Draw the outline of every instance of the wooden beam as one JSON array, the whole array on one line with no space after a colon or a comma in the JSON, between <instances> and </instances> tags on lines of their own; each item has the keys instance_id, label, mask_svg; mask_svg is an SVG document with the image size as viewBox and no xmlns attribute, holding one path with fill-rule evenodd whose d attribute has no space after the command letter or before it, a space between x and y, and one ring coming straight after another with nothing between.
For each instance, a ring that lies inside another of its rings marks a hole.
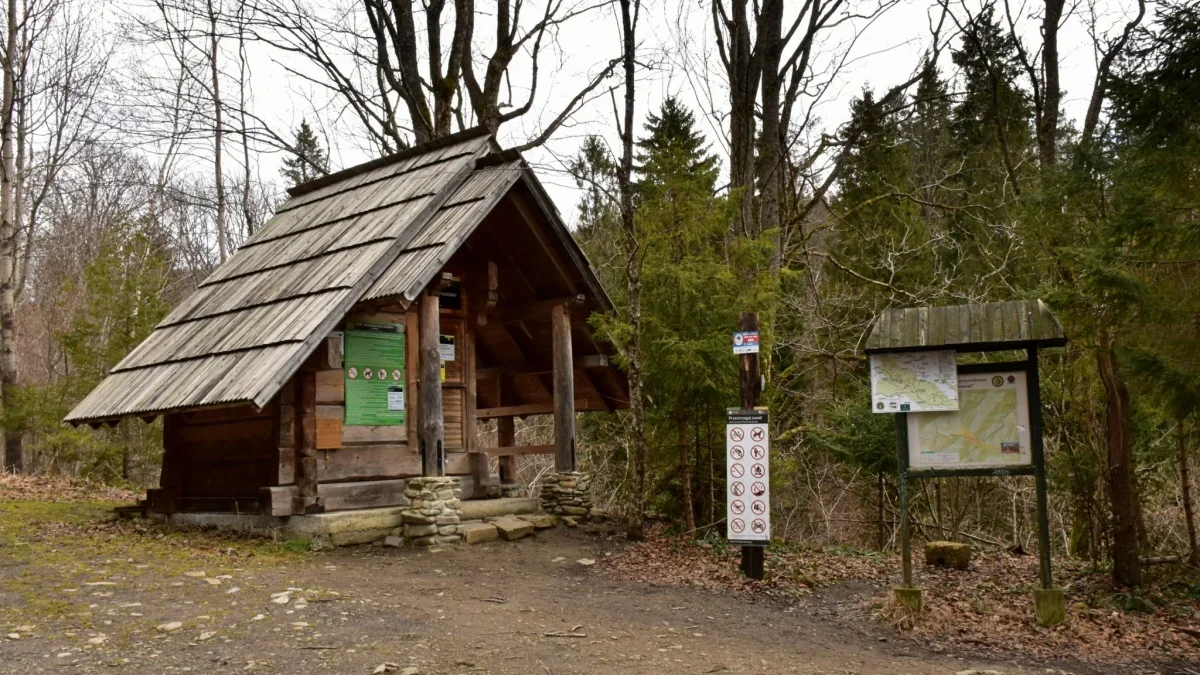
<instances>
[{"instance_id":1,"label":"wooden beam","mask_svg":"<svg viewBox=\"0 0 1200 675\"><path fill-rule=\"evenodd\" d=\"M574 400L574 372L570 315L562 304L554 306L551 313L553 358L553 390L554 412L555 462L557 471L574 471L576 467L575 446L576 438Z\"/></svg>"},{"instance_id":2,"label":"wooden beam","mask_svg":"<svg viewBox=\"0 0 1200 675\"><path fill-rule=\"evenodd\" d=\"M420 295L418 313L418 337L420 385L418 415L419 452L421 456L424 476L445 476L443 406L440 379L441 362L439 352L440 315L438 291L427 291Z\"/></svg>"},{"instance_id":3,"label":"wooden beam","mask_svg":"<svg viewBox=\"0 0 1200 675\"><path fill-rule=\"evenodd\" d=\"M586 299L582 294L530 301L524 304L501 308L496 312L498 320L504 323L513 323L535 319L545 319L556 306L565 306L569 309L575 309L583 306Z\"/></svg>"},{"instance_id":4,"label":"wooden beam","mask_svg":"<svg viewBox=\"0 0 1200 675\"><path fill-rule=\"evenodd\" d=\"M506 459L515 462L516 456L534 454L555 454L555 445L526 445L524 446L506 446L486 448L481 449L480 452L484 452L491 456L499 457L502 464ZM502 476L502 483L507 483Z\"/></svg>"},{"instance_id":5,"label":"wooden beam","mask_svg":"<svg viewBox=\"0 0 1200 675\"><path fill-rule=\"evenodd\" d=\"M564 283L572 293L577 292L575 281L544 231L542 221L530 206L526 204L524 200L514 193L512 202L523 217L531 233Z\"/></svg>"},{"instance_id":6,"label":"wooden beam","mask_svg":"<svg viewBox=\"0 0 1200 675\"><path fill-rule=\"evenodd\" d=\"M498 289L498 267L494 261L487 261L486 287L482 291L482 301L479 307L479 313L477 317L477 322L479 326L483 326L487 324L489 314L496 306L499 298Z\"/></svg>"},{"instance_id":7,"label":"wooden beam","mask_svg":"<svg viewBox=\"0 0 1200 675\"><path fill-rule=\"evenodd\" d=\"M292 511L299 514L321 512L317 489L318 477L317 458L316 373L307 369L302 369L294 375L294 430L293 434L295 482L297 486L297 495Z\"/></svg>"},{"instance_id":8,"label":"wooden beam","mask_svg":"<svg viewBox=\"0 0 1200 675\"><path fill-rule=\"evenodd\" d=\"M552 373L552 367L528 362L520 362L505 365L482 368L477 368L476 372L478 380L491 380L503 375L540 375ZM594 354L575 359L574 367L577 372L582 371L606 368L610 365L608 357L602 354Z\"/></svg>"},{"instance_id":9,"label":"wooden beam","mask_svg":"<svg viewBox=\"0 0 1200 675\"><path fill-rule=\"evenodd\" d=\"M492 419L504 417L522 417L530 415L551 414L555 411L553 401L548 402L486 408L477 410L477 419ZM575 411L603 411L607 409L603 401L598 398L589 398L585 399L575 399L574 406Z\"/></svg>"},{"instance_id":10,"label":"wooden beam","mask_svg":"<svg viewBox=\"0 0 1200 675\"><path fill-rule=\"evenodd\" d=\"M497 419L497 448L484 450L490 454L495 454L492 450L515 447L515 419L511 417L501 417ZM516 482L517 468L515 453L499 455L499 468L500 480L502 484L512 484Z\"/></svg>"}]
</instances>

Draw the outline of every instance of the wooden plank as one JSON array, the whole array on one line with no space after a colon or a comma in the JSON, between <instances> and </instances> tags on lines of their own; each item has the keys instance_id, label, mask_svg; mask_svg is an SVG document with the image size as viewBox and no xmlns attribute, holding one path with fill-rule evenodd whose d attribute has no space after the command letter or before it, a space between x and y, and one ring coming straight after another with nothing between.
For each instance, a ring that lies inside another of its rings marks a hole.
<instances>
[{"instance_id":1,"label":"wooden plank","mask_svg":"<svg viewBox=\"0 0 1200 675\"><path fill-rule=\"evenodd\" d=\"M295 412L294 427L295 481L298 488L297 500L293 510L297 513L306 513L317 507L317 491L318 473L316 455L317 448L316 391L316 383L315 372L301 370L295 374Z\"/></svg>"},{"instance_id":2,"label":"wooden plank","mask_svg":"<svg viewBox=\"0 0 1200 675\"><path fill-rule=\"evenodd\" d=\"M318 495L327 511L372 508L406 505L409 501L404 497L405 480L401 479L331 483L322 483L318 485ZM262 506L264 515L281 516L292 515L292 504L298 489L294 486L275 486L261 489L259 495L259 501Z\"/></svg>"},{"instance_id":3,"label":"wooden plank","mask_svg":"<svg viewBox=\"0 0 1200 675\"><path fill-rule=\"evenodd\" d=\"M556 450L556 446L552 444L550 445L539 445L505 446L483 448L479 451L489 455L501 458L501 466L503 467L503 460L515 460L516 456L539 454L555 454ZM502 477L502 482L508 483Z\"/></svg>"},{"instance_id":4,"label":"wooden plank","mask_svg":"<svg viewBox=\"0 0 1200 675\"><path fill-rule=\"evenodd\" d=\"M278 406L278 423L279 427L278 446L281 448L287 448L290 453L294 443L294 407L290 404L284 405L282 404Z\"/></svg>"},{"instance_id":5,"label":"wooden plank","mask_svg":"<svg viewBox=\"0 0 1200 675\"><path fill-rule=\"evenodd\" d=\"M441 361L439 354L440 319L437 294L426 291L421 293L418 303L419 356L418 361L421 384L417 426L419 439L418 447L423 459L423 474L429 476L445 476L444 453L444 432L442 398L440 382Z\"/></svg>"},{"instance_id":6,"label":"wooden plank","mask_svg":"<svg viewBox=\"0 0 1200 675\"><path fill-rule=\"evenodd\" d=\"M419 405L419 376L417 364L419 360L418 329L418 315L414 307L406 315L405 375L406 411L406 425L407 441L410 448L416 449L419 443L416 423Z\"/></svg>"},{"instance_id":7,"label":"wooden plank","mask_svg":"<svg viewBox=\"0 0 1200 675\"><path fill-rule=\"evenodd\" d=\"M477 435L476 412L477 405L476 350L476 340L475 329L476 323L473 319L474 313L469 311L468 319L463 325L463 347L464 356L463 379L465 384L463 413L464 417L464 446L469 453L477 448Z\"/></svg>"},{"instance_id":8,"label":"wooden plank","mask_svg":"<svg viewBox=\"0 0 1200 675\"><path fill-rule=\"evenodd\" d=\"M343 404L345 399L343 370L323 370L315 372L316 382L316 404Z\"/></svg>"},{"instance_id":9,"label":"wooden plank","mask_svg":"<svg viewBox=\"0 0 1200 675\"><path fill-rule=\"evenodd\" d=\"M503 375L547 375L553 372L552 367L530 362L522 362L476 369L476 373L479 380L493 380ZM577 373L587 370L593 370L607 368L610 364L608 357L603 354L593 354L576 358L574 365Z\"/></svg>"},{"instance_id":10,"label":"wooden plank","mask_svg":"<svg viewBox=\"0 0 1200 675\"><path fill-rule=\"evenodd\" d=\"M582 294L537 300L509 307L503 307L495 313L498 321L504 323L514 323L531 320L539 321L544 320L549 316L554 307L565 306L571 309L582 307L586 299Z\"/></svg>"},{"instance_id":11,"label":"wooden plank","mask_svg":"<svg viewBox=\"0 0 1200 675\"><path fill-rule=\"evenodd\" d=\"M554 426L555 447L556 445L555 461L556 471L574 471L576 467L575 446L576 439L574 402L575 398L573 354L572 350L570 316L565 307L560 305L553 307L551 316L552 328Z\"/></svg>"},{"instance_id":12,"label":"wooden plank","mask_svg":"<svg viewBox=\"0 0 1200 675\"><path fill-rule=\"evenodd\" d=\"M407 446L407 427L402 425L395 425L391 426L343 426L341 431L342 435L342 446L350 444L375 443L381 444L389 443Z\"/></svg>"},{"instance_id":13,"label":"wooden plank","mask_svg":"<svg viewBox=\"0 0 1200 675\"><path fill-rule=\"evenodd\" d=\"M510 448L515 446L515 421L513 417L498 417L497 422L497 445L501 448ZM501 455L499 461L499 469L501 484L515 484L517 473L517 466L516 457L512 455ZM490 450L483 450L490 454Z\"/></svg>"},{"instance_id":14,"label":"wooden plank","mask_svg":"<svg viewBox=\"0 0 1200 675\"><path fill-rule=\"evenodd\" d=\"M316 437L316 448L321 450L340 449L343 445L342 434L343 422L341 418L324 419L318 418L316 422L317 424Z\"/></svg>"},{"instance_id":15,"label":"wooden plank","mask_svg":"<svg viewBox=\"0 0 1200 675\"><path fill-rule=\"evenodd\" d=\"M545 403L528 404L480 409L476 412L478 419L489 419L510 416L517 417L540 414L550 414L554 412L553 402L543 402ZM600 411L606 409L602 400L576 399L573 406L576 411Z\"/></svg>"}]
</instances>

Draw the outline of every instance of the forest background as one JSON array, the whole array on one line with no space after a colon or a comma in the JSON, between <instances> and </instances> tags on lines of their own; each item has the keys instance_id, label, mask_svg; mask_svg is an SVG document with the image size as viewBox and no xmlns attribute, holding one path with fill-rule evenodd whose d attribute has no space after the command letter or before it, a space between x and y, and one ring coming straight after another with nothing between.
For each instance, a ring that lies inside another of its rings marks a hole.
<instances>
[{"instance_id":1,"label":"forest background","mask_svg":"<svg viewBox=\"0 0 1200 675\"><path fill-rule=\"evenodd\" d=\"M707 0L684 22L683 7L628 0L521 2L366 0L320 9L284 1L162 0L117 9L119 21L83 0L6 0L0 67L0 388L6 471L66 474L147 487L157 481L162 428L135 420L99 430L67 428L59 421L162 317L271 215L285 188L339 168L331 159L379 155L481 124L513 146L559 160L576 186L576 233L620 310L593 323L616 346L632 387L630 411L582 418L584 462L606 504L628 515L636 538L648 513L662 514L690 537L721 534L724 411L736 403L737 374L728 339L742 310L759 311L764 333L765 400L773 412L773 530L781 538L818 545L890 548L897 534L893 420L870 412L863 341L884 308L1041 297L1058 313L1072 342L1042 356L1053 541L1056 551L1110 567L1118 584L1138 585L1145 556L1163 552L1198 562L1190 482L1200 383L1200 7L1176 0L1114 8L1092 4L869 0ZM1035 541L1033 482L1019 477L923 480L913 503L918 536L1030 549ZM845 91L854 62L891 53L857 42L869 27L915 5L929 21L904 43L921 47L896 81ZM253 69L266 59L304 95L292 106L304 122L285 125L262 113ZM561 41L567 28L610 32L609 52L575 52L591 62L568 91L552 75L572 50ZM1060 53L1093 54L1082 118L1066 116ZM672 94L648 107L642 88L675 49L669 82L686 82L687 101ZM1060 49L1059 33L1087 38ZM545 433L535 418L520 433ZM527 459L526 477L545 468Z\"/></svg>"}]
</instances>

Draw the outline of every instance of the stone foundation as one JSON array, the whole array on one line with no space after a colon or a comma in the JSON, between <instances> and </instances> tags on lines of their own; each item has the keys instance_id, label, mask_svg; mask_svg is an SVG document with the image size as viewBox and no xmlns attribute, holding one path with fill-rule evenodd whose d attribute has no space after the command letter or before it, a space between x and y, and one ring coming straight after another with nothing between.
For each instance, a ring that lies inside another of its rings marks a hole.
<instances>
[{"instance_id":1,"label":"stone foundation","mask_svg":"<svg viewBox=\"0 0 1200 675\"><path fill-rule=\"evenodd\" d=\"M499 486L500 494L501 498L523 498L527 496L527 487L521 484L503 484Z\"/></svg>"},{"instance_id":2,"label":"stone foundation","mask_svg":"<svg viewBox=\"0 0 1200 675\"><path fill-rule=\"evenodd\" d=\"M587 517L592 509L590 489L590 476L580 472L561 472L545 475L541 485L540 503L543 511L556 515L567 516Z\"/></svg>"},{"instance_id":3,"label":"stone foundation","mask_svg":"<svg viewBox=\"0 0 1200 675\"><path fill-rule=\"evenodd\" d=\"M402 526L398 528L400 535L414 546L427 546L456 543L462 539L457 530L461 520L460 490L456 479L449 477L418 477L407 480L405 495L411 502L402 513Z\"/></svg>"}]
</instances>

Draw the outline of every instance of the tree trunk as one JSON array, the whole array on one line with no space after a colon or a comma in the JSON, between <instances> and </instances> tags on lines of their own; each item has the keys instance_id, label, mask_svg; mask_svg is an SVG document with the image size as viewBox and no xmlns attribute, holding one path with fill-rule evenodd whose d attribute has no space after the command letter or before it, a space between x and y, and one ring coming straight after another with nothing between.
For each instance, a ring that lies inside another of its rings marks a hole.
<instances>
[{"instance_id":1,"label":"tree trunk","mask_svg":"<svg viewBox=\"0 0 1200 675\"><path fill-rule=\"evenodd\" d=\"M17 29L19 20L16 0L7 0L6 45L3 66L3 89L0 113L0 204L0 402L5 412L15 404L15 390L17 371L15 340L16 228L15 221L15 194L17 187L17 177L15 171L14 124L16 93L16 71L19 66L17 43ZM4 433L5 458L4 466L7 471L19 474L23 469L23 450L20 435L12 433Z\"/></svg>"},{"instance_id":2,"label":"tree trunk","mask_svg":"<svg viewBox=\"0 0 1200 675\"><path fill-rule=\"evenodd\" d=\"M218 241L219 262L223 264L228 257L226 225L226 204L224 187L222 159L223 149L223 128L222 105L219 84L217 17L212 0L208 0L207 7L210 26L210 67L212 94L214 113L214 176L216 195L216 230Z\"/></svg>"},{"instance_id":3,"label":"tree trunk","mask_svg":"<svg viewBox=\"0 0 1200 675\"><path fill-rule=\"evenodd\" d=\"M632 418L633 452L635 479L634 512L629 522L628 537L633 540L642 540L645 536L644 522L646 506L645 488L646 478L646 456L644 390L642 358L641 275L642 263L634 213L632 175L633 157L633 130L635 106L636 24L640 6L640 0L621 0L624 85L624 112L621 128L622 154L618 171L618 184L620 195L620 215L625 244L628 318L631 333L627 347L627 371L630 394L630 413Z\"/></svg>"},{"instance_id":4,"label":"tree trunk","mask_svg":"<svg viewBox=\"0 0 1200 675\"><path fill-rule=\"evenodd\" d=\"M1137 505L1138 499L1134 477L1135 470L1131 434L1132 426L1127 388L1120 376L1110 334L1103 334L1096 355L1099 374L1106 392L1106 437L1110 498L1112 513L1112 546L1113 580L1120 585L1130 587L1141 586L1141 571L1137 524Z\"/></svg>"},{"instance_id":5,"label":"tree trunk","mask_svg":"<svg viewBox=\"0 0 1200 675\"><path fill-rule=\"evenodd\" d=\"M1189 547L1189 564L1193 566L1200 564L1200 551L1198 551L1196 528L1191 494L1189 456L1187 447L1186 428L1185 429L1186 419L1182 417L1178 420L1176 437L1183 507L1188 535Z\"/></svg>"},{"instance_id":6,"label":"tree trunk","mask_svg":"<svg viewBox=\"0 0 1200 675\"><path fill-rule=\"evenodd\" d=\"M784 7L784 0L765 0L760 21L758 43L764 54L761 71L762 93L762 131L759 142L760 146L757 171L760 188L759 206L760 218L756 231L778 230L781 226L784 185L785 152L784 133L781 120L781 90L782 82L780 67L783 49L782 31ZM780 246L777 246L772 261L772 272L777 273L781 264Z\"/></svg>"},{"instance_id":7,"label":"tree trunk","mask_svg":"<svg viewBox=\"0 0 1200 675\"><path fill-rule=\"evenodd\" d=\"M691 536L695 535L695 524L691 480L691 461L687 439L687 411L682 393L677 394L675 411L677 431L677 438L680 479L685 532Z\"/></svg>"},{"instance_id":8,"label":"tree trunk","mask_svg":"<svg viewBox=\"0 0 1200 675\"><path fill-rule=\"evenodd\" d=\"M1043 45L1044 94L1042 114L1037 121L1036 135L1041 161L1044 166L1050 166L1056 164L1056 146L1061 95L1058 48L1058 31L1066 0L1045 0L1045 10L1042 27Z\"/></svg>"}]
</instances>

